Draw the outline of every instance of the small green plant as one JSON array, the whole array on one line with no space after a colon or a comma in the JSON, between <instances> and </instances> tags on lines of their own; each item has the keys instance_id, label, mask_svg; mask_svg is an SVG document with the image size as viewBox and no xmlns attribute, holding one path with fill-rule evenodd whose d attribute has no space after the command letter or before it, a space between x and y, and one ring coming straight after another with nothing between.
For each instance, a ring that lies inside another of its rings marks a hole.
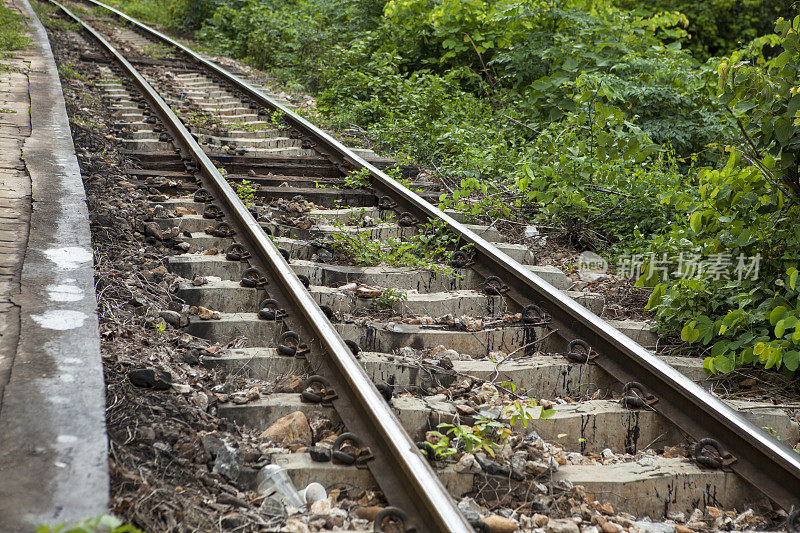
<instances>
[{"instance_id":1,"label":"small green plant","mask_svg":"<svg viewBox=\"0 0 800 533\"><path fill-rule=\"evenodd\" d=\"M447 255L437 255L436 250L430 248L430 242L420 242L418 235L412 235L405 241L393 238L389 238L383 241L378 241L371 239L368 233L358 233L343 232L327 234L323 240L323 244L334 252L338 252L357 264L364 266L388 265L427 269L452 278L457 276L455 270L449 266L443 265L440 261L449 259Z\"/></svg>"},{"instance_id":2,"label":"small green plant","mask_svg":"<svg viewBox=\"0 0 800 533\"><path fill-rule=\"evenodd\" d=\"M251 182L247 180L243 180L240 182L234 184L234 188L237 194L242 201L248 208L255 205L256 199L256 186Z\"/></svg>"},{"instance_id":3,"label":"small green plant","mask_svg":"<svg viewBox=\"0 0 800 533\"><path fill-rule=\"evenodd\" d=\"M441 423L437 427L445 433L438 431L431 433L439 439L433 450L441 452L443 456L448 457L454 454L460 448L467 453L482 451L494 458L497 446L497 441L501 443L511 434L510 428L501 422L483 417L480 417L473 426L462 424Z\"/></svg>"},{"instance_id":4,"label":"small green plant","mask_svg":"<svg viewBox=\"0 0 800 533\"><path fill-rule=\"evenodd\" d=\"M505 406L503 410L504 417L508 419L512 427L520 423L523 428L527 429L529 421L536 420L546 420L552 417L556 412L553 408L545 409L538 405L535 399L528 399L527 401L517 400Z\"/></svg>"},{"instance_id":5,"label":"small green plant","mask_svg":"<svg viewBox=\"0 0 800 533\"><path fill-rule=\"evenodd\" d=\"M145 55L154 59L162 59L167 58L172 56L172 50L168 47L158 43L154 43L145 46L141 51Z\"/></svg>"},{"instance_id":6,"label":"small green plant","mask_svg":"<svg viewBox=\"0 0 800 533\"><path fill-rule=\"evenodd\" d=\"M461 238L452 232L447 223L439 219L433 219L425 223L419 225L417 234L410 237L408 241L422 247L430 256L442 260L449 261L453 251L458 248L461 243ZM469 252L472 245L471 244L461 248L462 251Z\"/></svg>"},{"instance_id":7,"label":"small green plant","mask_svg":"<svg viewBox=\"0 0 800 533\"><path fill-rule=\"evenodd\" d=\"M388 310L393 308L396 304L407 301L407 292L403 290L394 288L386 288L382 290L380 295L373 299L376 308L380 310Z\"/></svg>"},{"instance_id":8,"label":"small green plant","mask_svg":"<svg viewBox=\"0 0 800 533\"><path fill-rule=\"evenodd\" d=\"M37 0L33 0L29 3L44 26L48 29L62 31L79 31L81 27L78 23L73 23L61 18L56 13L56 7L48 3Z\"/></svg>"},{"instance_id":9,"label":"small green plant","mask_svg":"<svg viewBox=\"0 0 800 533\"><path fill-rule=\"evenodd\" d=\"M550 419L555 413L555 409L542 409L534 399L517 400L504 406L502 410L502 417L498 419L478 416L474 425L442 423L437 426L440 430L429 433L439 440L432 446L437 457L449 458L460 449L467 453L482 451L494 458L498 446L503 444L513 432L513 427L520 423L525 429L530 421Z\"/></svg>"},{"instance_id":10,"label":"small green plant","mask_svg":"<svg viewBox=\"0 0 800 533\"><path fill-rule=\"evenodd\" d=\"M279 110L274 110L270 115L269 122L274 128L278 129L282 129L286 127L285 116L283 112Z\"/></svg>"},{"instance_id":11,"label":"small green plant","mask_svg":"<svg viewBox=\"0 0 800 533\"><path fill-rule=\"evenodd\" d=\"M64 64L59 67L58 70L59 73L62 78L74 80L80 79L80 75L74 70L73 65L69 64Z\"/></svg>"},{"instance_id":12,"label":"small green plant","mask_svg":"<svg viewBox=\"0 0 800 533\"><path fill-rule=\"evenodd\" d=\"M155 328L159 333L163 333L166 329L166 323L164 322L159 322L155 324Z\"/></svg>"},{"instance_id":13,"label":"small green plant","mask_svg":"<svg viewBox=\"0 0 800 533\"><path fill-rule=\"evenodd\" d=\"M124 524L122 520L110 515L102 515L97 517L92 518L76 523L70 524L66 523L55 526L42 525L36 529L36 533L144 533L139 529L129 524Z\"/></svg>"},{"instance_id":14,"label":"small green plant","mask_svg":"<svg viewBox=\"0 0 800 533\"><path fill-rule=\"evenodd\" d=\"M273 126L271 123L267 123L261 122L253 124L254 123L245 123L237 121L230 123L229 130L238 130L250 132L254 132L263 131L268 129Z\"/></svg>"},{"instance_id":15,"label":"small green plant","mask_svg":"<svg viewBox=\"0 0 800 533\"><path fill-rule=\"evenodd\" d=\"M356 171L351 172L344 177L344 183L345 187L353 189L361 189L370 187L372 183L371 173L367 168L363 168Z\"/></svg>"}]
</instances>

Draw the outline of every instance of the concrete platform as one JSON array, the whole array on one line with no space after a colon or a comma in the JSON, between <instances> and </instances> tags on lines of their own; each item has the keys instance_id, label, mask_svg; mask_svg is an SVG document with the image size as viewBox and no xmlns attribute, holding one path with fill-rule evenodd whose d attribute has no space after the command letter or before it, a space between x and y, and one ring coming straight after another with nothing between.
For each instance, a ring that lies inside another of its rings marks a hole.
<instances>
[{"instance_id":1,"label":"concrete platform","mask_svg":"<svg viewBox=\"0 0 800 533\"><path fill-rule=\"evenodd\" d=\"M30 233L20 228L14 242L27 242L17 295L13 297L20 316L19 339L10 363L0 406L0 531L34 531L38 525L75 521L103 513L108 509L109 485L105 424L105 392L100 355L92 250L86 201L58 74L46 34L26 0L15 0L15 5L28 17L33 48L15 56L26 65L7 89L20 107L12 120L30 119L29 124L16 124L15 151L4 150L0 174L4 186L0 198L26 197L25 171L29 177L30 199L36 208L30 213ZM17 212L16 220L28 222L24 203L8 206ZM0 136L13 124L0 115ZM1 287L6 296L17 289L12 283Z\"/></svg>"}]
</instances>

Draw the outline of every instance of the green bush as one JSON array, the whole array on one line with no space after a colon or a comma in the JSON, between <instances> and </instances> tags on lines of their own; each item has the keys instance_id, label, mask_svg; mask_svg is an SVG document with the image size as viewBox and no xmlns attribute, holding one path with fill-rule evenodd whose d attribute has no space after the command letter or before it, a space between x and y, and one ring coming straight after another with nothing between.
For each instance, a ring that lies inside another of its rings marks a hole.
<instances>
[{"instance_id":1,"label":"green bush","mask_svg":"<svg viewBox=\"0 0 800 533\"><path fill-rule=\"evenodd\" d=\"M775 20L781 17L792 18L795 0L707 0L703 1L691 0L616 0L616 4L620 7L633 10L639 10L647 14L652 14L664 11L678 11L688 17L687 36L680 41L699 58L726 55L743 44L772 31Z\"/></svg>"},{"instance_id":2,"label":"green bush","mask_svg":"<svg viewBox=\"0 0 800 533\"><path fill-rule=\"evenodd\" d=\"M779 20L776 34L759 38L720 64L718 89L723 103L729 108L741 127L741 138L723 169L702 171L697 191L671 196L665 201L685 214L684 223L675 226L652 247L655 251L674 254L690 249L707 257L723 257L733 265L736 276L730 279L649 279L642 282L657 282L649 303L664 327L681 331L682 340L700 345L707 355L704 365L711 372L727 372L740 366L754 363L794 373L800 359L800 334L795 329L800 312L797 279L800 262L800 183L797 170L800 165L800 124L797 119L800 104L798 63L800 59L800 16L791 21ZM745 257L751 266L758 257L758 272L741 272ZM765 59L763 52L766 46L776 46L779 53L772 59Z\"/></svg>"}]
</instances>

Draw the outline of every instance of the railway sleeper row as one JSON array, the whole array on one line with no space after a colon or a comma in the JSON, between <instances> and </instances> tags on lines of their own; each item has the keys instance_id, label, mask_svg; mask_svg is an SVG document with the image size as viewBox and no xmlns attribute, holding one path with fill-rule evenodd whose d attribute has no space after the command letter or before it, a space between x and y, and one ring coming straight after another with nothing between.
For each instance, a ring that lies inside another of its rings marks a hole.
<instances>
[{"instance_id":1,"label":"railway sleeper row","mask_svg":"<svg viewBox=\"0 0 800 533\"><path fill-rule=\"evenodd\" d=\"M403 238L416 231L388 218L372 192L312 188L306 172L311 167L324 169L331 184L341 178L312 151L277 129L259 129L258 134L233 127L223 135L197 134L197 138L236 179L265 178L256 184L261 205L254 210L264 229L285 252L296 274L307 279L310 293L321 306L327 306L340 335L355 344L358 357L373 381L392 393L387 400L407 431L420 442L441 423L469 423L476 415L503 418L497 405L475 403L475 391L497 391L495 385L510 380L524 395L552 404L556 414L549 420L511 426L517 436L544 449L555 441L565 452L541 466L529 454L507 453L506 464L488 460L482 466L438 462L437 471L454 498L480 493L485 501L500 501L512 494L533 494L544 510L551 495L581 485L586 493L629 514L661 519L676 511L687 513L704 506L744 509L758 492L730 471L700 468L684 454L689 439L653 410L624 407L619 400L622 385L590 363L578 364L549 349L547 322L532 324L503 318L522 312L500 294L487 294L484 279L468 268L456 269L456 276L412 268L339 265L322 262L320 240L335 233L367 234L370 239ZM202 216L213 199L198 201L191 162L182 161L138 96L115 78L113 67L100 65L101 87L117 113L120 130L134 135L118 142L140 164L129 172L133 184L151 191L152 220L161 236L171 235L176 251L166 266L183 279L174 294L185 332L222 344L246 336L251 347L229 349L202 356L204 365L261 379L304 378L316 372L303 358L284 355L280 345L288 329L284 320L265 320L258 315L263 301L269 299L269 280L257 287L242 287L250 264L227 257L225 251L236 242L236 235L212 235L221 220ZM269 460L284 467L299 487L313 481L374 489L375 482L368 470L319 460L316 442L290 453L276 448ZM240 124L264 124L264 116L220 87L220 83L199 72L168 76L184 98L223 120ZM243 403L219 403L217 414L244 425L263 430L280 418L299 411L309 416L321 412L336 423L339 415L330 407L301 401L301 389ZM532 252L523 246L508 244L493 227L471 227L546 280L596 313L605 305L600 295L568 291L573 282L556 268L536 266ZM772 428L784 442L798 442L798 424L784 412L766 403L736 401L729 403L760 425ZM407 299L389 309L402 320L370 315L370 301L340 287L355 284L410 291ZM646 323L623 321L614 325L641 344L653 346L657 340ZM701 383L706 377L696 358L663 357L685 375ZM481 327L465 329L464 323L409 323L402 319L422 315L434 318L449 316L482 321ZM293 176L291 162L285 163L279 176L261 170L271 157L300 158L308 162ZM114 36L135 48L149 45L150 40L124 27ZM316 205L299 214L280 209L280 199ZM190 306L203 306L215 312L209 321L188 313ZM255 471L244 471L240 483L254 489ZM452 401L449 388L461 389L462 397ZM147 75L156 88L165 75ZM306 227L296 225L301 216L312 223ZM367 216L377 223L369 228L362 225ZM511 468L521 460L528 468ZM603 460L609 450L615 460Z\"/></svg>"}]
</instances>

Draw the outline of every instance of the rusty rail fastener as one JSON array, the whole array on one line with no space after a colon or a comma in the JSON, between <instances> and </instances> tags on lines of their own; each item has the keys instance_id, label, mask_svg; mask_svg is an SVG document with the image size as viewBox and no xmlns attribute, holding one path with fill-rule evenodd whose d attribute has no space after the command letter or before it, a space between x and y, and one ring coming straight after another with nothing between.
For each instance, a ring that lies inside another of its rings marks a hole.
<instances>
[{"instance_id":1,"label":"rusty rail fastener","mask_svg":"<svg viewBox=\"0 0 800 533\"><path fill-rule=\"evenodd\" d=\"M227 238L232 236L236 233L231 226L226 222L219 222L214 228L211 232L211 235L220 238Z\"/></svg>"},{"instance_id":2,"label":"rusty rail fastener","mask_svg":"<svg viewBox=\"0 0 800 533\"><path fill-rule=\"evenodd\" d=\"M450 265L454 268L465 268L473 263L473 260L471 256L462 250L457 250L453 252L450 261Z\"/></svg>"},{"instance_id":3,"label":"rusty rail fastener","mask_svg":"<svg viewBox=\"0 0 800 533\"><path fill-rule=\"evenodd\" d=\"M230 261L239 261L250 258L250 253L242 244L238 243L232 243L226 250L226 259Z\"/></svg>"},{"instance_id":4,"label":"rusty rail fastener","mask_svg":"<svg viewBox=\"0 0 800 533\"><path fill-rule=\"evenodd\" d=\"M332 450L332 458L342 464L351 465L355 464L358 468L366 468L366 463L374 458L374 456L368 447L364 447L359 437L352 433L347 432L340 435L334 443ZM355 453L349 453L342 451L342 446L349 441L356 449Z\"/></svg>"},{"instance_id":5,"label":"rusty rail fastener","mask_svg":"<svg viewBox=\"0 0 800 533\"><path fill-rule=\"evenodd\" d=\"M377 207L380 211L393 209L398 204L392 200L389 196L384 196L379 199Z\"/></svg>"},{"instance_id":6,"label":"rusty rail fastener","mask_svg":"<svg viewBox=\"0 0 800 533\"><path fill-rule=\"evenodd\" d=\"M597 353L593 351L587 342L581 339L574 339L568 344L567 353L567 359L576 363L584 364L597 357ZM583 348L583 352L575 351L578 347Z\"/></svg>"},{"instance_id":7,"label":"rusty rail fastener","mask_svg":"<svg viewBox=\"0 0 800 533\"><path fill-rule=\"evenodd\" d=\"M524 307L522 311L522 322L529 325L538 324L544 324L548 322L550 318L540 307L534 304L531 304Z\"/></svg>"},{"instance_id":8,"label":"rusty rail fastener","mask_svg":"<svg viewBox=\"0 0 800 533\"><path fill-rule=\"evenodd\" d=\"M697 442L694 449L694 457L696 462L702 466L713 469L719 469L725 466L728 466L736 462L736 458L721 445L717 440L710 438L704 438ZM711 447L717 452L716 456L704 452L706 447Z\"/></svg>"},{"instance_id":9,"label":"rusty rail fastener","mask_svg":"<svg viewBox=\"0 0 800 533\"><path fill-rule=\"evenodd\" d=\"M271 297L262 301L259 305L258 318L265 320L279 320L284 318L288 315L285 309L279 307L279 302Z\"/></svg>"},{"instance_id":10,"label":"rusty rail fastener","mask_svg":"<svg viewBox=\"0 0 800 533\"><path fill-rule=\"evenodd\" d=\"M404 212L399 215L398 224L402 227L411 227L416 225L420 222L410 213L408 212Z\"/></svg>"},{"instance_id":11,"label":"rusty rail fastener","mask_svg":"<svg viewBox=\"0 0 800 533\"><path fill-rule=\"evenodd\" d=\"M490 276L485 279L484 288L484 292L489 295L501 295L509 290L508 286L497 276Z\"/></svg>"},{"instance_id":12,"label":"rusty rail fastener","mask_svg":"<svg viewBox=\"0 0 800 533\"><path fill-rule=\"evenodd\" d=\"M210 219L219 219L225 216L221 208L217 205L213 203L210 203L205 206L203 213L203 218Z\"/></svg>"},{"instance_id":13,"label":"rusty rail fastener","mask_svg":"<svg viewBox=\"0 0 800 533\"><path fill-rule=\"evenodd\" d=\"M646 394L644 386L640 383L632 381L625 384L622 391L621 404L625 407L631 409L636 409L655 404L658 401L656 397L651 394Z\"/></svg>"},{"instance_id":14,"label":"rusty rail fastener","mask_svg":"<svg viewBox=\"0 0 800 533\"><path fill-rule=\"evenodd\" d=\"M308 346L300 342L300 336L295 332L290 330L281 334L278 339L278 352L282 355L288 356L301 357L310 351L309 350Z\"/></svg>"},{"instance_id":15,"label":"rusty rail fastener","mask_svg":"<svg viewBox=\"0 0 800 533\"><path fill-rule=\"evenodd\" d=\"M255 288L268 284L267 280L258 268L252 267L247 269L243 272L240 284L242 287L251 288Z\"/></svg>"},{"instance_id":16,"label":"rusty rail fastener","mask_svg":"<svg viewBox=\"0 0 800 533\"><path fill-rule=\"evenodd\" d=\"M324 405L328 405L335 400L338 399L338 395L330 383L325 377L318 375L312 375L306 379L303 385L303 390L301 394L302 399L311 403L320 403Z\"/></svg>"},{"instance_id":17,"label":"rusty rail fastener","mask_svg":"<svg viewBox=\"0 0 800 533\"><path fill-rule=\"evenodd\" d=\"M407 533L416 533L416 528L406 529L407 516L406 513L396 507L389 506L384 508L375 515L373 526L373 532L380 533L384 531L383 526L384 522L388 520L401 526L399 530ZM391 529L391 531L395 531L397 529Z\"/></svg>"}]
</instances>

